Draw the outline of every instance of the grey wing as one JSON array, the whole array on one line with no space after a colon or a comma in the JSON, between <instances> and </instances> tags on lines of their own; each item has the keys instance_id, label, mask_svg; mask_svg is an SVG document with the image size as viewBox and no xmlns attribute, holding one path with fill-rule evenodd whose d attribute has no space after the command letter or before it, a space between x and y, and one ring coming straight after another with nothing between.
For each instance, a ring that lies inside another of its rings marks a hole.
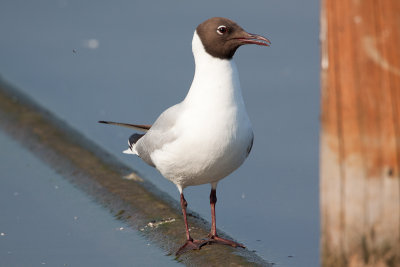
<instances>
[{"instance_id":1,"label":"grey wing","mask_svg":"<svg viewBox=\"0 0 400 267\"><path fill-rule=\"evenodd\" d=\"M158 118L147 133L141 138L137 142L135 148L141 158L148 164L154 167L156 167L151 158L151 154L156 150L167 144L176 140L177 136L172 130L175 124L180 113L181 103L171 107L164 111Z\"/></svg>"}]
</instances>

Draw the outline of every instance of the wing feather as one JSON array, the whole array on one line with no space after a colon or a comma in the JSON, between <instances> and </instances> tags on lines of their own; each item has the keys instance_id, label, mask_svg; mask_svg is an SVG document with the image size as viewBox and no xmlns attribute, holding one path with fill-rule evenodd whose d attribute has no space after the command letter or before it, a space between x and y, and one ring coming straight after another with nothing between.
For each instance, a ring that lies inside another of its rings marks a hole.
<instances>
[{"instance_id":1,"label":"wing feather","mask_svg":"<svg viewBox=\"0 0 400 267\"><path fill-rule=\"evenodd\" d=\"M148 125L134 124L122 123L118 122L106 121L97 121L100 123L113 125L125 127L133 129L144 132L146 132L150 129L152 125Z\"/></svg>"}]
</instances>

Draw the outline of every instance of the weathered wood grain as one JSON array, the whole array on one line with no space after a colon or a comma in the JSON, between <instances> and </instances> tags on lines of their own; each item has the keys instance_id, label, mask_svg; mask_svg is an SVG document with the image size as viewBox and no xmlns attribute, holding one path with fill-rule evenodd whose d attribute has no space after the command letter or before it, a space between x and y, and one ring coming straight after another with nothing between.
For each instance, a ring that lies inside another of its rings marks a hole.
<instances>
[{"instance_id":1,"label":"weathered wood grain","mask_svg":"<svg viewBox=\"0 0 400 267\"><path fill-rule=\"evenodd\" d=\"M321 241L323 266L400 266L400 82L400 1L396 0L323 0L321 15L321 69L322 94L321 99L321 143L320 154L321 224L322 234Z\"/></svg>"}]
</instances>

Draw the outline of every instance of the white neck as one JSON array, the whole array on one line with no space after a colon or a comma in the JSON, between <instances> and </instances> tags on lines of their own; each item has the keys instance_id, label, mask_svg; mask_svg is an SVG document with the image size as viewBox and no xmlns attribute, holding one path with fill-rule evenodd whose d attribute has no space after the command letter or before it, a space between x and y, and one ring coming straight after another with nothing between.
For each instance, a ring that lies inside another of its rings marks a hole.
<instances>
[{"instance_id":1,"label":"white neck","mask_svg":"<svg viewBox=\"0 0 400 267\"><path fill-rule=\"evenodd\" d=\"M190 105L194 105L198 104L203 106L214 105L235 105L244 106L236 64L232 60L216 58L207 53L196 31L194 33L192 44L192 49L195 61L195 75L190 89L184 101L186 103L190 102Z\"/></svg>"}]
</instances>

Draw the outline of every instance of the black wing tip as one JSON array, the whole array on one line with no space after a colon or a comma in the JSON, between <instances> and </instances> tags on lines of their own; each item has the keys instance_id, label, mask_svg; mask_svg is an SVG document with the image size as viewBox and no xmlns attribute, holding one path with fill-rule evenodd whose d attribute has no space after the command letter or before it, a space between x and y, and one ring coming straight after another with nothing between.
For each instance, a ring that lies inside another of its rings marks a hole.
<instances>
[{"instance_id":1,"label":"black wing tip","mask_svg":"<svg viewBox=\"0 0 400 267\"><path fill-rule=\"evenodd\" d=\"M104 121L100 120L102 121L98 121L98 123L109 124L109 122L108 121Z\"/></svg>"},{"instance_id":2,"label":"black wing tip","mask_svg":"<svg viewBox=\"0 0 400 267\"><path fill-rule=\"evenodd\" d=\"M136 134L132 134L129 138L128 140L129 144L129 146L132 150L132 146L135 144L136 144L137 141L145 135L146 134L142 134L134 133Z\"/></svg>"}]
</instances>

